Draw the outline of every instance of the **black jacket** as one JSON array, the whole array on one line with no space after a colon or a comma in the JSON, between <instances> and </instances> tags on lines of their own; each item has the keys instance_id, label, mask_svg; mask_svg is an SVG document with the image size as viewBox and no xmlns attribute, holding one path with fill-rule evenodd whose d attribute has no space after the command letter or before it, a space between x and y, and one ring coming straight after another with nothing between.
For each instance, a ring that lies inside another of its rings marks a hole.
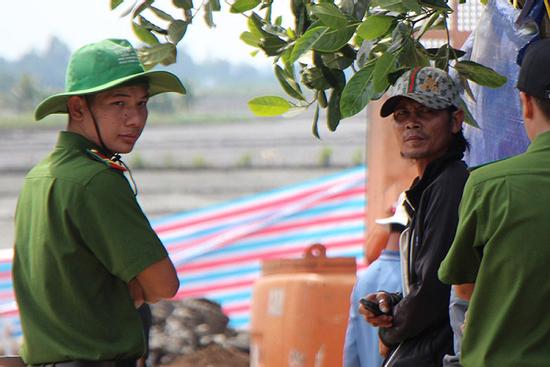
<instances>
[{"instance_id":1,"label":"black jacket","mask_svg":"<svg viewBox=\"0 0 550 367\"><path fill-rule=\"evenodd\" d=\"M396 304L393 310L393 326L387 329L381 328L380 335L385 344L393 347L393 354L388 357L387 366L396 367L417 367L440 366L444 355L453 353L453 336L449 321L449 301L450 287L440 282L437 275L438 268L446 255L454 238L458 221L458 210L464 185L469 175L461 153L450 153L445 156L430 163L421 179L416 178L410 189L406 192L407 200L405 205L411 219L409 227L409 252L407 257L409 266L409 293Z\"/></svg>"}]
</instances>

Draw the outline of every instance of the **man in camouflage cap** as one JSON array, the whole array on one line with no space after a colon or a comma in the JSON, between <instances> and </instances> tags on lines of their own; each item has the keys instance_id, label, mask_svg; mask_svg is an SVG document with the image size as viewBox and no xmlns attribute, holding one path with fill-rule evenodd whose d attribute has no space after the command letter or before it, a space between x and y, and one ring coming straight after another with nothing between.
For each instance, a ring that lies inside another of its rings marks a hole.
<instances>
[{"instance_id":1,"label":"man in camouflage cap","mask_svg":"<svg viewBox=\"0 0 550 367\"><path fill-rule=\"evenodd\" d=\"M392 115L392 125L402 157L411 160L417 168L418 176L406 192L405 206L410 218L410 224L401 237L400 248L402 263L403 293L396 294L382 291L366 295L368 299L376 302L385 315L377 316L360 305L360 311L371 325L380 327L379 335L382 343L390 349L384 365L396 367L441 366L444 354L453 354L453 338L449 320L449 305L450 287L439 281L437 271L453 240L458 220L458 208L465 182L468 176L466 166L462 159L468 144L462 133L464 113L460 108L460 98L454 82L443 70L431 67L411 69L401 76L389 92L389 98L383 105L380 113L383 118Z\"/></svg>"}]
</instances>

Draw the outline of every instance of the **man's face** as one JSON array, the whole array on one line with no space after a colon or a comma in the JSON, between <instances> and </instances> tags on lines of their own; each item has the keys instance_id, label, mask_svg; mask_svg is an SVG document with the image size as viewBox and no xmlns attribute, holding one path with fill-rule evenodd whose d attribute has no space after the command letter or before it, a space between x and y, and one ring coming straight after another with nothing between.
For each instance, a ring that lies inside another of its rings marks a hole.
<instances>
[{"instance_id":1,"label":"man's face","mask_svg":"<svg viewBox=\"0 0 550 367\"><path fill-rule=\"evenodd\" d=\"M148 115L147 103L149 98L148 88L143 85L134 85L112 89L96 94L91 101L91 109L97 121L103 142L107 148L113 152L124 153L130 153L139 138L145 126ZM91 130L95 136L94 142L100 143L95 130ZM90 127L86 130L90 131Z\"/></svg>"},{"instance_id":2,"label":"man's face","mask_svg":"<svg viewBox=\"0 0 550 367\"><path fill-rule=\"evenodd\" d=\"M401 154L405 158L421 161L428 163L444 155L448 149L450 143L453 137L452 134L460 131L462 124L462 111L457 111L452 113L446 110L435 110L427 107L411 99L403 97L398 103L393 114L393 128L397 139Z\"/></svg>"}]
</instances>

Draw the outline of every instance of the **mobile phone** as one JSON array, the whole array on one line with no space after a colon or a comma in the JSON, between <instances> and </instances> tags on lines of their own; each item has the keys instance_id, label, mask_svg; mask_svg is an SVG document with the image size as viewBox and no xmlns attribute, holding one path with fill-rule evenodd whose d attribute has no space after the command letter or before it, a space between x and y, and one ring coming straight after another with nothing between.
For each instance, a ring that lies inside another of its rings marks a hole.
<instances>
[{"instance_id":1,"label":"mobile phone","mask_svg":"<svg viewBox=\"0 0 550 367\"><path fill-rule=\"evenodd\" d=\"M365 299L367 298L362 298L361 297L360 302L365 308L371 312L376 316L386 315L385 313L380 310L378 303Z\"/></svg>"}]
</instances>

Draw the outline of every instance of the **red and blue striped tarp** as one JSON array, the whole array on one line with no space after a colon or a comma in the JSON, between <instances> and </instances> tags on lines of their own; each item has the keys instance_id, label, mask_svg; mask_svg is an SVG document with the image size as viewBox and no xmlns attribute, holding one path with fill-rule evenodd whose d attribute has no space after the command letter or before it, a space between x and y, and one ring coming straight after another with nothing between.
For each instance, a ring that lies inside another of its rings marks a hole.
<instances>
[{"instance_id":1,"label":"red and blue striped tarp","mask_svg":"<svg viewBox=\"0 0 550 367\"><path fill-rule=\"evenodd\" d=\"M165 245L178 271L181 286L176 298L193 297L207 298L220 303L230 319L230 325L235 328L247 328L249 324L251 295L253 282L260 276L262 259L301 257L305 249L316 242L327 246L327 257L346 256L356 257L360 268L364 265L363 246L365 238L366 172L365 165L341 172L295 185L203 208L152 220L152 225ZM4 327L4 335L21 335L11 280L11 254L7 253L0 257L0 327Z\"/></svg>"}]
</instances>

